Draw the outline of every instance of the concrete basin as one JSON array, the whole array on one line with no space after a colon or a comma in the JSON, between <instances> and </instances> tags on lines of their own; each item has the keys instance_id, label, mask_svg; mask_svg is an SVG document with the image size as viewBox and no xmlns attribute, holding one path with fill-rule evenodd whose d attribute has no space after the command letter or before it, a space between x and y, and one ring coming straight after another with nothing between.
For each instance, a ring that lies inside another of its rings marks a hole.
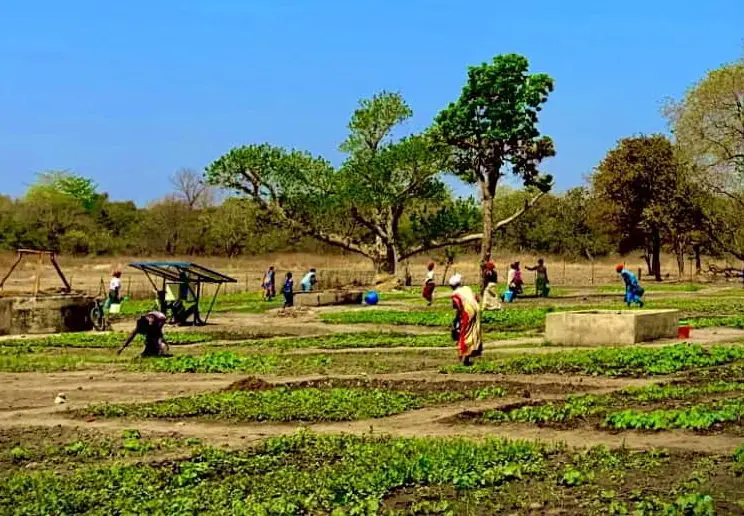
<instances>
[{"instance_id":1,"label":"concrete basin","mask_svg":"<svg viewBox=\"0 0 744 516\"><path fill-rule=\"evenodd\" d=\"M673 338L677 336L680 316L678 310L668 309L666 310L594 310L565 312L555 312L547 314L545 339L550 343L571 346L598 346L629 345L664 338Z\"/></svg>"}]
</instances>

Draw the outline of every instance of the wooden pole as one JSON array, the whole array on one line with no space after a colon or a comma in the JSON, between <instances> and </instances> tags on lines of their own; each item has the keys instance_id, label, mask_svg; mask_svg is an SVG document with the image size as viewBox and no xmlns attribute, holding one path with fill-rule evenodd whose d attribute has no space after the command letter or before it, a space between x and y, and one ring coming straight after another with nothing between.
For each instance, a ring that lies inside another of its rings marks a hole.
<instances>
[{"instance_id":1,"label":"wooden pole","mask_svg":"<svg viewBox=\"0 0 744 516\"><path fill-rule=\"evenodd\" d=\"M591 285L594 286L595 282L595 265L593 259L591 262Z\"/></svg>"},{"instance_id":2,"label":"wooden pole","mask_svg":"<svg viewBox=\"0 0 744 516\"><path fill-rule=\"evenodd\" d=\"M564 258L563 263L563 284L565 287L566 283L566 262Z\"/></svg>"}]
</instances>

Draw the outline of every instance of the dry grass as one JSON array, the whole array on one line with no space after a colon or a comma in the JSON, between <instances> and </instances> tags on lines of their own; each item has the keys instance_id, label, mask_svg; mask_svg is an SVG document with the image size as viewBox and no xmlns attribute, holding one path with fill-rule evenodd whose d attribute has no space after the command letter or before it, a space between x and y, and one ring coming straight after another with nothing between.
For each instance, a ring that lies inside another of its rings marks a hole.
<instances>
[{"instance_id":1,"label":"dry grass","mask_svg":"<svg viewBox=\"0 0 744 516\"><path fill-rule=\"evenodd\" d=\"M298 276L311 267L318 269L318 277L323 288L336 287L353 283L371 284L375 275L370 261L357 255L294 253L280 253L257 257L244 257L233 259L218 257L83 257L60 256L59 261L63 270L75 289L96 295L103 286L105 290L112 271L119 269L124 272L123 283L124 291L135 297L147 297L152 295L152 288L143 274L126 266L130 262L143 260L192 261L220 271L237 279L239 283L226 285L221 292L260 291L260 283L267 266L273 264L277 269L277 283L282 282L285 271L291 270ZM634 271L641 269L645 273L645 264L642 259L634 256L596 260L593 266L588 260L566 261L561 257L544 256L553 286L584 287L618 283L613 265L622 260ZM5 284L5 291L31 291L36 269L36 260L26 259ZM458 272L469 282L475 282L479 274L478 256L474 255L460 255L447 274ZM500 277L505 277L509 263L519 260L523 265L534 264L539 256L507 253L494 256ZM414 285L423 282L427 264L432 258L423 255L408 262ZM59 287L61 283L52 266L45 262L42 268L41 289ZM664 256L662 273L670 281L679 281L675 262L672 257ZM0 274L4 274L16 258L13 253L0 253ZM437 279L443 280L444 266L437 265ZM533 273L524 270L524 277L527 283L532 283ZM693 277L697 283L707 278ZM686 274L682 281L689 281L690 277ZM712 262L705 259L704 266ZM724 265L724 261L716 261L720 265Z\"/></svg>"}]
</instances>

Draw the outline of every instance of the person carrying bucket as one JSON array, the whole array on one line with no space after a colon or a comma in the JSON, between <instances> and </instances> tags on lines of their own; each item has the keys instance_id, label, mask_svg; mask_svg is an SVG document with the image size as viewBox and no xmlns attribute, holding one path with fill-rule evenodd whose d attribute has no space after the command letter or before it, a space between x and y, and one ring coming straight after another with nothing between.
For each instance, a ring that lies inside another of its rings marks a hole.
<instances>
[{"instance_id":1,"label":"person carrying bucket","mask_svg":"<svg viewBox=\"0 0 744 516\"><path fill-rule=\"evenodd\" d=\"M615 268L616 272L620 275L624 282L625 286L625 295L624 300L629 308L632 304L638 304L639 307L643 307L644 303L641 299L645 291L640 285L636 276L622 264L618 264Z\"/></svg>"}]
</instances>

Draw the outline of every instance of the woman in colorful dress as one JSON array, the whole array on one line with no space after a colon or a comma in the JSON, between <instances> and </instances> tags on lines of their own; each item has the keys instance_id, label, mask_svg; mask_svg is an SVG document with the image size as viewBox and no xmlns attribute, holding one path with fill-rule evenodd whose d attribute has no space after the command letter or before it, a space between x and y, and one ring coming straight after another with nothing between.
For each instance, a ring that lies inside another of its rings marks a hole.
<instances>
[{"instance_id":1,"label":"woman in colorful dress","mask_svg":"<svg viewBox=\"0 0 744 516\"><path fill-rule=\"evenodd\" d=\"M495 264L492 260L488 260L483 269L483 282L484 288L482 298L483 296L483 310L501 310L502 307L497 289L498 277L497 272L495 269Z\"/></svg>"},{"instance_id":2,"label":"woman in colorful dress","mask_svg":"<svg viewBox=\"0 0 744 516\"><path fill-rule=\"evenodd\" d=\"M478 300L470 287L463 285L462 278L458 273L450 278L449 283L453 290L452 297L453 308L456 312L452 332L453 340L457 341L459 358L466 367L472 365L472 359L481 355L483 348L481 329L481 312Z\"/></svg>"}]
</instances>

